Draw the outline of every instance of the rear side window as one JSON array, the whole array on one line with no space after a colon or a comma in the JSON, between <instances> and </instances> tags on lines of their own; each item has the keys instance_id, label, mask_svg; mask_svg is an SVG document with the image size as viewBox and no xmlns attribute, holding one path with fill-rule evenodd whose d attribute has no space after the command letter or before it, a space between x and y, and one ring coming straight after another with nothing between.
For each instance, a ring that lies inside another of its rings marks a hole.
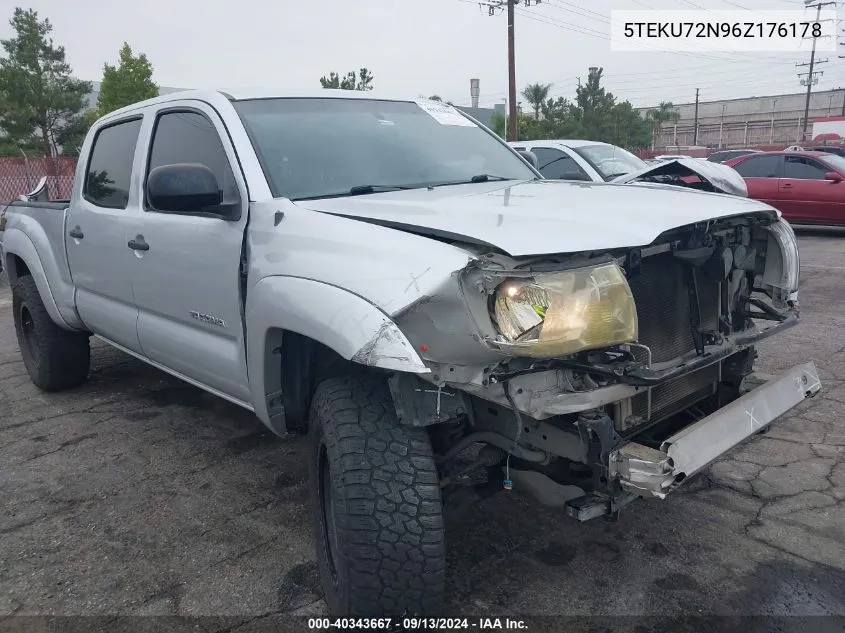
<instances>
[{"instance_id":1,"label":"rear side window","mask_svg":"<svg viewBox=\"0 0 845 633\"><path fill-rule=\"evenodd\" d=\"M159 166L185 163L206 165L214 174L222 193L222 201L224 205L238 203L240 199L237 183L220 137L213 123L202 114L194 111L172 111L160 115L153 136L147 173Z\"/></svg>"},{"instance_id":2,"label":"rear side window","mask_svg":"<svg viewBox=\"0 0 845 633\"><path fill-rule=\"evenodd\" d=\"M111 125L98 131L93 143L83 189L83 197L96 206L115 209L125 209L128 203L131 176L134 156L142 120L139 118Z\"/></svg>"},{"instance_id":3,"label":"rear side window","mask_svg":"<svg viewBox=\"0 0 845 633\"><path fill-rule=\"evenodd\" d=\"M747 159L734 166L734 169L742 176L746 178L778 178L782 177L782 173L783 157L779 155L775 156L755 156Z\"/></svg>"}]
</instances>

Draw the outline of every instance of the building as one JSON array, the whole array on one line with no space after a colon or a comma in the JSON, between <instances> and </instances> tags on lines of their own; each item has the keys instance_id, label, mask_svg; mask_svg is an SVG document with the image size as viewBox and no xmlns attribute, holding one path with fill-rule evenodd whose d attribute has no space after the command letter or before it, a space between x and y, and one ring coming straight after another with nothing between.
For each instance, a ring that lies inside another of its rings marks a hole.
<instances>
[{"instance_id":1,"label":"building","mask_svg":"<svg viewBox=\"0 0 845 633\"><path fill-rule=\"evenodd\" d=\"M676 104L675 108L680 117L677 123L664 123L655 144L657 147L678 146L736 147L766 145L789 145L802 142L801 138L806 92L714 101L703 101L698 103L698 133L696 143L694 137L695 103ZM815 92L811 94L807 131L808 140L812 133L812 119L837 115L845 115L845 89L838 89ZM657 106L637 109L643 116Z\"/></svg>"}]
</instances>

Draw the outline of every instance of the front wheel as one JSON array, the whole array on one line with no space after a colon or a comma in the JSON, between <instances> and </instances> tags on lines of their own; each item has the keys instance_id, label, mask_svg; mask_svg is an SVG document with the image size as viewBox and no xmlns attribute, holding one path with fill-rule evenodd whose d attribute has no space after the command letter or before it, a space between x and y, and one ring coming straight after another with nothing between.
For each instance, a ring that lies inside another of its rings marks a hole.
<instances>
[{"instance_id":1,"label":"front wheel","mask_svg":"<svg viewBox=\"0 0 845 633\"><path fill-rule=\"evenodd\" d=\"M385 380L361 373L323 381L316 390L312 403L309 426L311 494L316 531L317 561L328 609L332 616L363 616L376 617L438 614L443 603L445 567L444 521L438 477L430 442L426 430L399 425Z\"/></svg>"}]
</instances>

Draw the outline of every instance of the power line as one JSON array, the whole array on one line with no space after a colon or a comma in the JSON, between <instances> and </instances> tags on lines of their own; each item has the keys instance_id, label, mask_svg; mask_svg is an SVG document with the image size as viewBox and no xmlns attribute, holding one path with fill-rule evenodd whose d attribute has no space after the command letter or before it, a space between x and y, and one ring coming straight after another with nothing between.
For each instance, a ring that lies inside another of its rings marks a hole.
<instances>
[{"instance_id":1,"label":"power line","mask_svg":"<svg viewBox=\"0 0 845 633\"><path fill-rule=\"evenodd\" d=\"M818 37L813 34L812 41L812 45L809 63L805 64L796 64L796 66L809 66L808 73L798 73L799 79L806 74L806 80L801 80L802 86L805 82L807 89L801 135L797 142L803 142L806 137L810 102L812 87L818 80L823 71L819 72L814 72L814 67L818 64L825 63L829 60L816 60L815 56ZM805 1L806 8L816 7L816 23L820 23L821 10L823 6L836 5L836 1L828 2L818 2L814 5Z\"/></svg>"},{"instance_id":2,"label":"power line","mask_svg":"<svg viewBox=\"0 0 845 633\"><path fill-rule=\"evenodd\" d=\"M478 5L487 7L489 16L493 16L506 10L507 14L508 46L508 75L509 87L508 96L507 141L518 141L515 66L515 21L516 5L521 4L528 7L534 4L539 4L541 0L482 0Z\"/></svg>"}]
</instances>

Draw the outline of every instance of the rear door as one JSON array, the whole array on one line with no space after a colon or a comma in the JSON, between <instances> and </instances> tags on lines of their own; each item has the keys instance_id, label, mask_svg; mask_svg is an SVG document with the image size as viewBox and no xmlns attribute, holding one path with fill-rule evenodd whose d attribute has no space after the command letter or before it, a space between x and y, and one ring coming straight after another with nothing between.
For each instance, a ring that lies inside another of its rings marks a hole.
<instances>
[{"instance_id":1,"label":"rear door","mask_svg":"<svg viewBox=\"0 0 845 633\"><path fill-rule=\"evenodd\" d=\"M244 231L247 219L248 194L233 147L222 121L214 109L200 102L174 102L157 112L149 133L148 153L143 171L144 187L150 170L163 165L197 163L210 167L223 193L223 203L240 205L240 216L235 221L217 215L158 211L150 205L146 196L142 195L143 213L136 242L145 245L145 249L137 252L133 274L133 285L138 311L138 332L143 353L147 358L238 401L249 401L241 312L240 266Z\"/></svg>"},{"instance_id":2,"label":"rear door","mask_svg":"<svg viewBox=\"0 0 845 633\"><path fill-rule=\"evenodd\" d=\"M751 156L731 166L745 179L748 192L748 197L765 202L785 213L779 194L779 181L783 173L783 154Z\"/></svg>"},{"instance_id":3,"label":"rear door","mask_svg":"<svg viewBox=\"0 0 845 633\"><path fill-rule=\"evenodd\" d=\"M137 219L137 207L130 202L138 184L132 177L142 117L138 116L108 124L97 132L88 154L89 158L85 169L83 186L75 189L68 213L65 238L69 267L76 290L76 305L80 318L91 331L136 352L141 351L136 328L137 314L131 282L134 255L127 247L128 237Z\"/></svg>"},{"instance_id":4,"label":"rear door","mask_svg":"<svg viewBox=\"0 0 845 633\"><path fill-rule=\"evenodd\" d=\"M843 217L843 206L845 206L845 185L840 182L826 180L824 175L833 169L812 157L799 156L786 156L784 176L780 183L780 195L784 202L784 207L789 213L789 219L797 223L805 222L810 223L841 222Z\"/></svg>"}]
</instances>

